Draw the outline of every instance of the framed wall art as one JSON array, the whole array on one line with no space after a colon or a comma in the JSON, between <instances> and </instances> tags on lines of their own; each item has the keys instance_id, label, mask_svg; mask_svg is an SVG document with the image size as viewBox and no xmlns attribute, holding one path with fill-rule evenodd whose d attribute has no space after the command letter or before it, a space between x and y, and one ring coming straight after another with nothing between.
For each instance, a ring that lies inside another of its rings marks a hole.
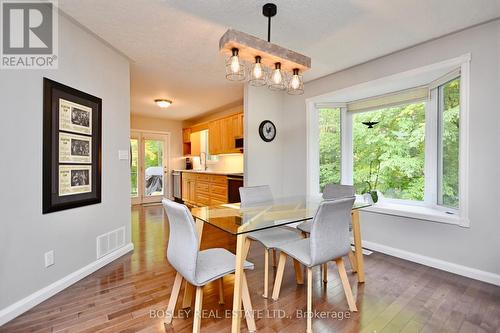
<instances>
[{"instance_id":1,"label":"framed wall art","mask_svg":"<svg viewBox=\"0 0 500 333\"><path fill-rule=\"evenodd\" d=\"M88 205L101 203L101 163L102 100L96 97L46 78L44 78L43 125L43 214Z\"/></svg>"}]
</instances>

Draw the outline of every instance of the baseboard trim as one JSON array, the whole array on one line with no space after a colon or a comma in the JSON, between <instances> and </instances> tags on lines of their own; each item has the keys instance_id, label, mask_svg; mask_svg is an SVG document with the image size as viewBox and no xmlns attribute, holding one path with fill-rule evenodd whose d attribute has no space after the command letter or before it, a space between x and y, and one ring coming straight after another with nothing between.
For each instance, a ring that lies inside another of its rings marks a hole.
<instances>
[{"instance_id":1,"label":"baseboard trim","mask_svg":"<svg viewBox=\"0 0 500 333\"><path fill-rule=\"evenodd\" d=\"M453 263L403 250L369 241L363 241L362 243L364 248L366 248L389 255L428 266L445 271L467 277L500 286L500 275Z\"/></svg>"},{"instance_id":2,"label":"baseboard trim","mask_svg":"<svg viewBox=\"0 0 500 333\"><path fill-rule=\"evenodd\" d=\"M86 266L47 286L20 300L8 306L0 311L0 326L1 326L25 312L75 283L106 265L112 262L122 256L134 250L133 242L124 246Z\"/></svg>"}]
</instances>

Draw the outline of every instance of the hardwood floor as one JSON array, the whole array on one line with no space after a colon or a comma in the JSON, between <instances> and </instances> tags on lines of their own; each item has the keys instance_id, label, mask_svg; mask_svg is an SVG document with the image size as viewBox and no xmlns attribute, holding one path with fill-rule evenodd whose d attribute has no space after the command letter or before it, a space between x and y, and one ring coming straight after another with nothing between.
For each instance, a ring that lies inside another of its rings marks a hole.
<instances>
[{"instance_id":1,"label":"hardwood floor","mask_svg":"<svg viewBox=\"0 0 500 333\"><path fill-rule=\"evenodd\" d=\"M366 283L358 285L355 274L347 267L350 282L357 300L359 313L350 313L334 263L329 264L329 282L323 285L319 268L313 271L313 310L324 311L330 318L313 318L313 332L500 332L500 287L487 284L374 252L365 259ZM187 320L175 317L171 325L164 327L163 318L151 318L151 311L162 311L166 308L176 274L165 259L165 250L168 237L168 223L161 206L132 208L132 236L135 247L134 253L126 255L91 275L0 328L1 332L190 332L192 328L192 315L187 311L179 311L178 316L188 316ZM257 332L305 332L306 320L297 318L297 311L306 311L306 285L296 285L292 261L287 262L279 301L262 298L263 288L263 250L258 244L252 244L248 259L256 264L256 269L247 273L249 287L254 308L260 318L256 318ZM232 310L232 276L224 279L226 305L218 305L219 296L216 282L205 287L203 307L208 318L202 320L202 332L230 332L231 320L224 317L224 310ZM201 248L224 247L234 251L235 239L217 229L205 225ZM270 288L274 277L274 272L271 267ZM246 333L246 324L242 322L242 331ZM339 319L340 314L351 318ZM180 296L177 309L182 301Z\"/></svg>"}]
</instances>

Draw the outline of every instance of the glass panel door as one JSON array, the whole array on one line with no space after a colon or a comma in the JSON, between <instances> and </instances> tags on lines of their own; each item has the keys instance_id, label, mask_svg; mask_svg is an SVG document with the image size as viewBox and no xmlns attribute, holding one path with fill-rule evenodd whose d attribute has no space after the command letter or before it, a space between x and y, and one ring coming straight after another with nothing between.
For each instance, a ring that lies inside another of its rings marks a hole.
<instances>
[{"instance_id":1,"label":"glass panel door","mask_svg":"<svg viewBox=\"0 0 500 333\"><path fill-rule=\"evenodd\" d=\"M168 153L167 149L168 135L153 134L138 132L132 132L130 142L131 158L131 198L132 204L137 204L159 202L165 197L169 196L168 160Z\"/></svg>"},{"instance_id":2,"label":"glass panel door","mask_svg":"<svg viewBox=\"0 0 500 333\"><path fill-rule=\"evenodd\" d=\"M164 149L164 140L146 139L144 141L144 170L145 168L144 177L144 196L148 197L157 196L162 196L164 193L164 167L163 163Z\"/></svg>"},{"instance_id":3,"label":"glass panel door","mask_svg":"<svg viewBox=\"0 0 500 333\"><path fill-rule=\"evenodd\" d=\"M131 197L134 198L138 197L138 177L139 157L138 150L139 140L136 138L132 138L130 141L130 148L131 162L130 166L131 172Z\"/></svg>"}]
</instances>

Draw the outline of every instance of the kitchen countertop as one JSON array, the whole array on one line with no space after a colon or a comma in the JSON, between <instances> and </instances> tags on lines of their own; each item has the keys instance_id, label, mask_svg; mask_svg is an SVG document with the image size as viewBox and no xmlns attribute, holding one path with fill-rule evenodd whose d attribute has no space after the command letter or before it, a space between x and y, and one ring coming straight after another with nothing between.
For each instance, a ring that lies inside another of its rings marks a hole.
<instances>
[{"instance_id":1,"label":"kitchen countertop","mask_svg":"<svg viewBox=\"0 0 500 333\"><path fill-rule=\"evenodd\" d=\"M179 170L172 170L174 171L191 173L204 174L224 175L229 176L243 177L244 175L243 173L233 172L218 171L202 170L183 170L177 169Z\"/></svg>"}]
</instances>

